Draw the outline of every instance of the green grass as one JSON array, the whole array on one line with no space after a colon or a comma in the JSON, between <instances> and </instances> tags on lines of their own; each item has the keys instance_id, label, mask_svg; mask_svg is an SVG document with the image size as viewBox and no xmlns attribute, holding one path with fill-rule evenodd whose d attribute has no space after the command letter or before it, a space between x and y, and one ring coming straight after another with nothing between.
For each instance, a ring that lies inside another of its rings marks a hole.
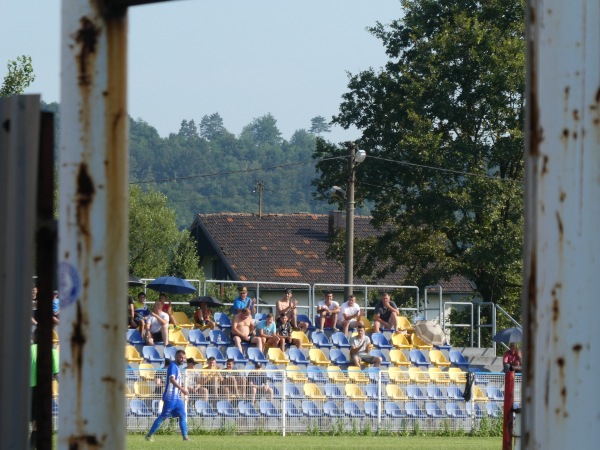
<instances>
[{"instance_id":1,"label":"green grass","mask_svg":"<svg viewBox=\"0 0 600 450\"><path fill-rule=\"evenodd\" d=\"M145 442L144 435L127 435L127 449L167 448L171 450L195 448L224 449L264 450L265 448L281 450L342 449L366 449L370 447L374 450L406 448L413 450L471 450L501 449L502 445L502 437L487 438L462 436L458 437L412 436L318 436L294 435L285 436L251 435L218 436L214 435L190 435L190 442L183 442L180 435L154 435L155 442Z\"/></svg>"}]
</instances>

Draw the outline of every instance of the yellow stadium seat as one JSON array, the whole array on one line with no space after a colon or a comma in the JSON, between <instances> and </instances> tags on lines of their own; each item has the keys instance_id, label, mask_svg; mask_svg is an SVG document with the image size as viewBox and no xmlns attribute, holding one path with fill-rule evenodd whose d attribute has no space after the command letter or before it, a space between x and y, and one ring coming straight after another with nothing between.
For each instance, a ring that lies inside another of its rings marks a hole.
<instances>
[{"instance_id":1,"label":"yellow stadium seat","mask_svg":"<svg viewBox=\"0 0 600 450\"><path fill-rule=\"evenodd\" d=\"M363 400L363 401L367 399L367 397L358 384L346 384L345 388L345 392L346 396L352 399L357 400Z\"/></svg>"},{"instance_id":2,"label":"yellow stadium seat","mask_svg":"<svg viewBox=\"0 0 600 450\"><path fill-rule=\"evenodd\" d=\"M460 368L454 367L450 367L448 370L448 374L450 379L453 383L458 384L464 385L466 382L466 372L462 371Z\"/></svg>"},{"instance_id":3,"label":"yellow stadium seat","mask_svg":"<svg viewBox=\"0 0 600 450\"><path fill-rule=\"evenodd\" d=\"M206 359L205 357L201 352L198 347L187 345L184 350L186 355L186 358L193 358L196 362L197 363L202 363L202 364L206 363Z\"/></svg>"},{"instance_id":4,"label":"yellow stadium seat","mask_svg":"<svg viewBox=\"0 0 600 450\"><path fill-rule=\"evenodd\" d=\"M445 356L441 351L436 349L433 349L429 351L429 358L431 363L438 367L449 367L450 363Z\"/></svg>"},{"instance_id":5,"label":"yellow stadium seat","mask_svg":"<svg viewBox=\"0 0 600 450\"><path fill-rule=\"evenodd\" d=\"M302 345L302 348L311 348L313 347L313 343L309 340L306 334L302 331L292 331L292 338L295 339L299 339Z\"/></svg>"},{"instance_id":6,"label":"yellow stadium seat","mask_svg":"<svg viewBox=\"0 0 600 450\"><path fill-rule=\"evenodd\" d=\"M428 371L430 379L435 383L437 384L441 384L448 385L450 382L450 378L447 372L443 372L439 367L430 367Z\"/></svg>"},{"instance_id":7,"label":"yellow stadium seat","mask_svg":"<svg viewBox=\"0 0 600 450\"><path fill-rule=\"evenodd\" d=\"M131 345L126 345L125 348L125 359L129 362L142 362L143 360L138 351Z\"/></svg>"},{"instance_id":8,"label":"yellow stadium seat","mask_svg":"<svg viewBox=\"0 0 600 450\"><path fill-rule=\"evenodd\" d=\"M183 334L180 330L174 330L170 329L169 332L169 344L171 344L175 346L185 346L189 345L189 341L187 341Z\"/></svg>"},{"instance_id":9,"label":"yellow stadium seat","mask_svg":"<svg viewBox=\"0 0 600 450\"><path fill-rule=\"evenodd\" d=\"M144 381L138 381L134 382L134 392L136 396L141 397L150 397L154 395L154 386L148 382Z\"/></svg>"},{"instance_id":10,"label":"yellow stadium seat","mask_svg":"<svg viewBox=\"0 0 600 450\"><path fill-rule=\"evenodd\" d=\"M312 364L319 366L327 366L331 365L331 361L327 358L321 349L315 348L311 348L309 351L309 359Z\"/></svg>"},{"instance_id":11,"label":"yellow stadium seat","mask_svg":"<svg viewBox=\"0 0 600 450\"><path fill-rule=\"evenodd\" d=\"M397 366L405 366L407 367L411 365L411 363L403 351L399 349L391 349L389 353L390 358L390 362Z\"/></svg>"},{"instance_id":12,"label":"yellow stadium seat","mask_svg":"<svg viewBox=\"0 0 600 450\"><path fill-rule=\"evenodd\" d=\"M127 384L125 386L125 394L126 398L132 398L134 397L134 393L133 393Z\"/></svg>"},{"instance_id":13,"label":"yellow stadium seat","mask_svg":"<svg viewBox=\"0 0 600 450\"><path fill-rule=\"evenodd\" d=\"M326 399L326 397L315 383L305 383L303 389L304 389L304 393L307 398L314 399Z\"/></svg>"},{"instance_id":14,"label":"yellow stadium seat","mask_svg":"<svg viewBox=\"0 0 600 450\"><path fill-rule=\"evenodd\" d=\"M371 322L367 317L361 316L361 318L360 319L363 324L365 328L365 332L373 332L374 330L373 324Z\"/></svg>"},{"instance_id":15,"label":"yellow stadium seat","mask_svg":"<svg viewBox=\"0 0 600 450\"><path fill-rule=\"evenodd\" d=\"M407 331L412 333L413 329L412 325L406 316L398 316L398 329L402 331Z\"/></svg>"},{"instance_id":16,"label":"yellow stadium seat","mask_svg":"<svg viewBox=\"0 0 600 450\"><path fill-rule=\"evenodd\" d=\"M289 380L296 382L303 382L307 381L308 378L306 373L302 371L301 370L299 366L291 364L289 364L286 368L286 375Z\"/></svg>"},{"instance_id":17,"label":"yellow stadium seat","mask_svg":"<svg viewBox=\"0 0 600 450\"><path fill-rule=\"evenodd\" d=\"M472 390L473 396L473 400L477 402L485 402L489 401L487 396L479 386L475 385L473 385Z\"/></svg>"},{"instance_id":18,"label":"yellow stadium seat","mask_svg":"<svg viewBox=\"0 0 600 450\"><path fill-rule=\"evenodd\" d=\"M388 372L390 380L398 384L409 384L410 380L408 371L404 370L399 367L390 367Z\"/></svg>"},{"instance_id":19,"label":"yellow stadium seat","mask_svg":"<svg viewBox=\"0 0 600 450\"><path fill-rule=\"evenodd\" d=\"M412 343L408 340L407 335L406 335L402 333L394 333L392 336L392 344L398 349L411 349L412 347Z\"/></svg>"},{"instance_id":20,"label":"yellow stadium seat","mask_svg":"<svg viewBox=\"0 0 600 450\"><path fill-rule=\"evenodd\" d=\"M393 384L387 384L386 387L386 393L389 398L395 400L408 400L408 396L405 394L404 390L397 385Z\"/></svg>"},{"instance_id":21,"label":"yellow stadium seat","mask_svg":"<svg viewBox=\"0 0 600 450\"><path fill-rule=\"evenodd\" d=\"M154 380L156 377L156 370L154 366L152 364L148 363L140 363L138 368L140 377L146 380Z\"/></svg>"},{"instance_id":22,"label":"yellow stadium seat","mask_svg":"<svg viewBox=\"0 0 600 450\"><path fill-rule=\"evenodd\" d=\"M53 378L52 383L52 397L56 398L57 397L59 396L59 384L57 380Z\"/></svg>"},{"instance_id":23,"label":"yellow stadium seat","mask_svg":"<svg viewBox=\"0 0 600 450\"><path fill-rule=\"evenodd\" d=\"M415 334L412 335L412 340L413 348L414 348L422 350L430 350L434 347L433 346L424 341Z\"/></svg>"},{"instance_id":24,"label":"yellow stadium seat","mask_svg":"<svg viewBox=\"0 0 600 450\"><path fill-rule=\"evenodd\" d=\"M189 318L184 312L180 311L175 311L177 312L173 312L173 316L177 323L180 327L190 329L194 328L194 325Z\"/></svg>"},{"instance_id":25,"label":"yellow stadium seat","mask_svg":"<svg viewBox=\"0 0 600 450\"><path fill-rule=\"evenodd\" d=\"M52 343L54 344L58 344L59 342L59 337L57 332L53 328L52 333Z\"/></svg>"},{"instance_id":26,"label":"yellow stadium seat","mask_svg":"<svg viewBox=\"0 0 600 450\"><path fill-rule=\"evenodd\" d=\"M340 368L340 367L333 365L331 365L327 367L328 379L334 382L339 383L344 383L348 382L348 378L347 374L343 372Z\"/></svg>"},{"instance_id":27,"label":"yellow stadium seat","mask_svg":"<svg viewBox=\"0 0 600 450\"><path fill-rule=\"evenodd\" d=\"M359 367L353 366L349 366L348 369L348 376L349 380L359 384L366 384L369 382L369 378L367 374L362 371Z\"/></svg>"},{"instance_id":28,"label":"yellow stadium seat","mask_svg":"<svg viewBox=\"0 0 600 450\"><path fill-rule=\"evenodd\" d=\"M409 367L408 372L411 382L421 384L428 384L430 381L429 373L422 371L420 367L416 367L412 366L414 367Z\"/></svg>"},{"instance_id":29,"label":"yellow stadium seat","mask_svg":"<svg viewBox=\"0 0 600 450\"><path fill-rule=\"evenodd\" d=\"M286 356L281 350L282 349L273 347L268 349L267 358L274 364L284 364L286 365L290 363L290 361Z\"/></svg>"}]
</instances>

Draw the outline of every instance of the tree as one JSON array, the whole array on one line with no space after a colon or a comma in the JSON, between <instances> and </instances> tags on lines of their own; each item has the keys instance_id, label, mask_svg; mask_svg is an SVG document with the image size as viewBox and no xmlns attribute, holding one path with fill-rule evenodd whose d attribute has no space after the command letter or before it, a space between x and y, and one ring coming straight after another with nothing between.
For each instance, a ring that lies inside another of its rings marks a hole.
<instances>
[{"instance_id":1,"label":"tree","mask_svg":"<svg viewBox=\"0 0 600 450\"><path fill-rule=\"evenodd\" d=\"M200 136L210 141L211 141L227 133L223 120L219 113L215 113L208 116L209 115L204 115L201 120L199 126L200 132Z\"/></svg>"},{"instance_id":2,"label":"tree","mask_svg":"<svg viewBox=\"0 0 600 450\"><path fill-rule=\"evenodd\" d=\"M281 133L277 126L277 120L269 113L258 118L254 118L252 122L244 127L240 136L240 138L252 144L261 145L265 144L270 145L279 145L282 141Z\"/></svg>"},{"instance_id":3,"label":"tree","mask_svg":"<svg viewBox=\"0 0 600 450\"><path fill-rule=\"evenodd\" d=\"M311 119L311 127L309 131L314 134L320 135L320 134L331 131L331 126L327 123L325 118L322 116L317 116Z\"/></svg>"},{"instance_id":4,"label":"tree","mask_svg":"<svg viewBox=\"0 0 600 450\"><path fill-rule=\"evenodd\" d=\"M402 0L404 17L386 26L378 23L369 30L383 42L390 60L382 71L369 70L349 77L349 89L333 122L345 128L354 125L363 132L359 146L368 153L367 160L357 168L357 201L373 200L373 224L383 231L379 238L356 244L358 275L384 275L404 267L407 271L405 282L424 286L458 273L474 281L484 300L503 303L511 311L518 311L521 280L523 232L523 185L524 163L523 147L525 42L524 35L524 0ZM318 162L317 197L323 198L334 180L344 180L347 162L343 159ZM318 140L315 158L344 155L348 151Z\"/></svg>"},{"instance_id":5,"label":"tree","mask_svg":"<svg viewBox=\"0 0 600 450\"><path fill-rule=\"evenodd\" d=\"M0 88L0 97L4 97L23 93L24 91L35 79L31 62L31 57L25 55L17 57L16 61L9 61L7 65L8 72L4 79L2 86Z\"/></svg>"}]
</instances>

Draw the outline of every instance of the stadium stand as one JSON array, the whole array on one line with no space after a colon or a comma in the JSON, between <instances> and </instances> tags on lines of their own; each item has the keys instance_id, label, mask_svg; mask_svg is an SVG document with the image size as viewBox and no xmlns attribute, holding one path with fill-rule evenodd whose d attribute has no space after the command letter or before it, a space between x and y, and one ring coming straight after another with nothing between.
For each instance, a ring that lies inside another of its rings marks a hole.
<instances>
[{"instance_id":1,"label":"stadium stand","mask_svg":"<svg viewBox=\"0 0 600 450\"><path fill-rule=\"evenodd\" d=\"M332 344L329 340L324 332L318 331L316 331L312 333L311 338L314 345L315 346L320 349L325 348L331 348Z\"/></svg>"},{"instance_id":2,"label":"stadium stand","mask_svg":"<svg viewBox=\"0 0 600 450\"><path fill-rule=\"evenodd\" d=\"M256 347L248 347L247 352L247 356L249 361L255 363L267 364L269 361L265 356L261 350Z\"/></svg>"},{"instance_id":3,"label":"stadium stand","mask_svg":"<svg viewBox=\"0 0 600 450\"><path fill-rule=\"evenodd\" d=\"M439 367L431 367L428 369L428 373L431 380L432 381L437 384L449 385L451 381L447 372L443 372Z\"/></svg>"},{"instance_id":4,"label":"stadium stand","mask_svg":"<svg viewBox=\"0 0 600 450\"><path fill-rule=\"evenodd\" d=\"M359 367L353 366L349 366L348 369L348 376L349 380L359 384L366 384L370 381L368 375L363 372Z\"/></svg>"},{"instance_id":5,"label":"stadium stand","mask_svg":"<svg viewBox=\"0 0 600 450\"><path fill-rule=\"evenodd\" d=\"M322 350L318 348L311 348L309 352L309 357L310 363L319 366L328 366L332 364L332 361L328 359Z\"/></svg>"},{"instance_id":6,"label":"stadium stand","mask_svg":"<svg viewBox=\"0 0 600 450\"><path fill-rule=\"evenodd\" d=\"M331 339L332 344L339 349L346 348L350 349L350 345L348 340L346 336L345 336L343 332L337 332L332 334Z\"/></svg>"},{"instance_id":7,"label":"stadium stand","mask_svg":"<svg viewBox=\"0 0 600 450\"><path fill-rule=\"evenodd\" d=\"M336 418L344 417L344 413L340 410L335 401L330 400L330 401L325 402L324 407L324 414L329 417Z\"/></svg>"},{"instance_id":8,"label":"stadium stand","mask_svg":"<svg viewBox=\"0 0 600 450\"><path fill-rule=\"evenodd\" d=\"M303 348L305 348L309 349L313 347L313 344L309 339L306 334L302 331L292 331L292 338L295 339L299 339Z\"/></svg>"},{"instance_id":9,"label":"stadium stand","mask_svg":"<svg viewBox=\"0 0 600 450\"><path fill-rule=\"evenodd\" d=\"M413 332L413 328L412 325L406 316L398 316L398 321L397 319L398 326L398 330L403 331L405 331L411 333Z\"/></svg>"},{"instance_id":10,"label":"stadium stand","mask_svg":"<svg viewBox=\"0 0 600 450\"><path fill-rule=\"evenodd\" d=\"M186 358L193 358L196 362L197 363L204 364L206 363L206 359L198 347L187 345L184 350L186 355Z\"/></svg>"},{"instance_id":11,"label":"stadium stand","mask_svg":"<svg viewBox=\"0 0 600 450\"><path fill-rule=\"evenodd\" d=\"M303 394L298 387L298 386L292 383L287 383L285 389L285 393L286 397L296 399L300 399L305 398Z\"/></svg>"},{"instance_id":12,"label":"stadium stand","mask_svg":"<svg viewBox=\"0 0 600 450\"><path fill-rule=\"evenodd\" d=\"M310 330L311 331L316 329L307 315L303 314L297 314L297 321L298 323L303 322L308 323L308 330Z\"/></svg>"},{"instance_id":13,"label":"stadium stand","mask_svg":"<svg viewBox=\"0 0 600 450\"><path fill-rule=\"evenodd\" d=\"M176 360L175 359L176 353L179 349L177 347L173 346L168 346L163 348L165 358L169 359L172 361Z\"/></svg>"},{"instance_id":14,"label":"stadium stand","mask_svg":"<svg viewBox=\"0 0 600 450\"><path fill-rule=\"evenodd\" d=\"M345 395L349 398L355 400L360 400L362 401L367 400L367 397L359 385L355 384L346 384L345 389Z\"/></svg>"},{"instance_id":15,"label":"stadium stand","mask_svg":"<svg viewBox=\"0 0 600 450\"><path fill-rule=\"evenodd\" d=\"M339 366L345 369L351 364L345 353L340 349L336 348L332 348L329 354L330 360L332 364Z\"/></svg>"},{"instance_id":16,"label":"stadium stand","mask_svg":"<svg viewBox=\"0 0 600 450\"><path fill-rule=\"evenodd\" d=\"M216 346L222 346L227 347L232 345L231 340L224 334L222 330L210 330L209 334L208 339L210 343Z\"/></svg>"},{"instance_id":17,"label":"stadium stand","mask_svg":"<svg viewBox=\"0 0 600 450\"><path fill-rule=\"evenodd\" d=\"M418 418L426 418L427 416L420 408L418 403L410 401L405 403L406 412L409 417Z\"/></svg>"},{"instance_id":18,"label":"stadium stand","mask_svg":"<svg viewBox=\"0 0 600 450\"><path fill-rule=\"evenodd\" d=\"M398 367L390 367L388 373L390 380L395 383L400 384L406 385L410 382L410 378L407 370L405 371Z\"/></svg>"},{"instance_id":19,"label":"stadium stand","mask_svg":"<svg viewBox=\"0 0 600 450\"><path fill-rule=\"evenodd\" d=\"M429 367L430 364L421 350L417 349L411 349L409 352L409 358L412 364L416 366L423 367Z\"/></svg>"},{"instance_id":20,"label":"stadium stand","mask_svg":"<svg viewBox=\"0 0 600 450\"><path fill-rule=\"evenodd\" d=\"M365 416L365 413L364 413L356 402L351 400L345 400L344 403L344 412L348 417L357 418L361 418Z\"/></svg>"},{"instance_id":21,"label":"stadium stand","mask_svg":"<svg viewBox=\"0 0 600 450\"><path fill-rule=\"evenodd\" d=\"M142 347L142 356L144 360L149 362L150 363L163 363L164 361L164 357L160 355L158 351L155 346L146 346Z\"/></svg>"},{"instance_id":22,"label":"stadium stand","mask_svg":"<svg viewBox=\"0 0 600 450\"><path fill-rule=\"evenodd\" d=\"M396 366L400 367L401 366L407 367L411 365L411 363L404 352L402 350L398 349L391 349L389 354L390 358L390 362Z\"/></svg>"},{"instance_id":23,"label":"stadium stand","mask_svg":"<svg viewBox=\"0 0 600 450\"><path fill-rule=\"evenodd\" d=\"M306 369L307 369L307 375L309 380L316 383L323 384L327 382L327 376L325 372L318 366L308 365Z\"/></svg>"},{"instance_id":24,"label":"stadium stand","mask_svg":"<svg viewBox=\"0 0 600 450\"><path fill-rule=\"evenodd\" d=\"M304 415L303 414L296 404L291 400L286 400L284 403L285 413L286 417L301 417Z\"/></svg>"},{"instance_id":25,"label":"stadium stand","mask_svg":"<svg viewBox=\"0 0 600 450\"><path fill-rule=\"evenodd\" d=\"M486 388L486 392L487 396L490 400L499 401L504 401L504 395L503 391L499 388L495 386L487 386Z\"/></svg>"},{"instance_id":26,"label":"stadium stand","mask_svg":"<svg viewBox=\"0 0 600 450\"><path fill-rule=\"evenodd\" d=\"M286 375L288 379L294 382L304 382L308 380L308 378L305 372L301 370L300 366L293 364L289 364L286 368Z\"/></svg>"},{"instance_id":27,"label":"stadium stand","mask_svg":"<svg viewBox=\"0 0 600 450\"><path fill-rule=\"evenodd\" d=\"M222 364L226 363L226 359L219 348L210 346L206 348L206 358L214 357L216 360L217 364Z\"/></svg>"},{"instance_id":28,"label":"stadium stand","mask_svg":"<svg viewBox=\"0 0 600 450\"><path fill-rule=\"evenodd\" d=\"M286 365L290 363L290 360L286 357L285 353L280 350L282 349L276 348L269 348L267 352L267 356L270 361L274 364L282 364Z\"/></svg>"},{"instance_id":29,"label":"stadium stand","mask_svg":"<svg viewBox=\"0 0 600 450\"><path fill-rule=\"evenodd\" d=\"M378 402L372 401L368 401L364 403L365 411L366 416L374 418L378 418L379 416L379 407Z\"/></svg>"},{"instance_id":30,"label":"stadium stand","mask_svg":"<svg viewBox=\"0 0 600 450\"><path fill-rule=\"evenodd\" d=\"M450 379L452 383L464 385L466 382L466 372L463 372L460 368L454 367L450 367L447 372Z\"/></svg>"},{"instance_id":31,"label":"stadium stand","mask_svg":"<svg viewBox=\"0 0 600 450\"><path fill-rule=\"evenodd\" d=\"M413 334L411 339L412 341L413 348L421 350L428 350L428 351L432 350L433 346L433 345L426 342L420 338L420 337L415 334Z\"/></svg>"},{"instance_id":32,"label":"stadium stand","mask_svg":"<svg viewBox=\"0 0 600 450\"><path fill-rule=\"evenodd\" d=\"M348 381L348 377L346 373L342 371L340 367L335 365L331 365L327 367L327 371L328 379L331 381L338 383L345 383Z\"/></svg>"},{"instance_id":33,"label":"stadium stand","mask_svg":"<svg viewBox=\"0 0 600 450\"><path fill-rule=\"evenodd\" d=\"M130 402L130 409L133 414L137 417L148 417L153 416L153 412L151 411L143 400L134 398Z\"/></svg>"},{"instance_id":34,"label":"stadium stand","mask_svg":"<svg viewBox=\"0 0 600 450\"><path fill-rule=\"evenodd\" d=\"M457 403L453 402L446 402L446 411L448 416L454 418L468 418L466 411L461 408Z\"/></svg>"},{"instance_id":35,"label":"stadium stand","mask_svg":"<svg viewBox=\"0 0 600 450\"><path fill-rule=\"evenodd\" d=\"M408 339L406 335L401 333L394 333L392 336L392 345L398 349L404 349L408 350L412 349L412 344Z\"/></svg>"},{"instance_id":36,"label":"stadium stand","mask_svg":"<svg viewBox=\"0 0 600 450\"><path fill-rule=\"evenodd\" d=\"M246 417L260 417L260 413L255 409L253 404L249 401L241 401L238 403L238 407L240 415Z\"/></svg>"},{"instance_id":37,"label":"stadium stand","mask_svg":"<svg viewBox=\"0 0 600 450\"><path fill-rule=\"evenodd\" d=\"M502 417L503 417L503 411L501 406L500 403L496 402L488 402L486 405L486 409L489 417L497 418Z\"/></svg>"},{"instance_id":38,"label":"stadium stand","mask_svg":"<svg viewBox=\"0 0 600 450\"><path fill-rule=\"evenodd\" d=\"M181 330L177 330L171 329L169 331L169 343L170 345L179 346L185 346L189 345L189 341L185 338Z\"/></svg>"},{"instance_id":39,"label":"stadium stand","mask_svg":"<svg viewBox=\"0 0 600 450\"><path fill-rule=\"evenodd\" d=\"M383 351L378 349L372 349L369 353L369 355L373 356L377 356L381 358L382 362L381 361L380 365L385 367L390 365L389 357L389 353L387 359Z\"/></svg>"},{"instance_id":40,"label":"stadium stand","mask_svg":"<svg viewBox=\"0 0 600 450\"><path fill-rule=\"evenodd\" d=\"M195 405L196 412L198 416L205 417L216 417L218 414L213 408L210 404L210 403L204 400L196 400Z\"/></svg>"},{"instance_id":41,"label":"stadium stand","mask_svg":"<svg viewBox=\"0 0 600 450\"><path fill-rule=\"evenodd\" d=\"M322 400L326 399L326 397L316 383L305 383L303 387L303 391L306 398L313 399L317 399Z\"/></svg>"},{"instance_id":42,"label":"stadium stand","mask_svg":"<svg viewBox=\"0 0 600 450\"><path fill-rule=\"evenodd\" d=\"M227 400L218 400L216 406L218 415L224 417L238 417L239 415L238 410L232 406L232 404Z\"/></svg>"},{"instance_id":43,"label":"stadium stand","mask_svg":"<svg viewBox=\"0 0 600 450\"><path fill-rule=\"evenodd\" d=\"M290 348L289 353L288 351L289 355L290 362L291 362L297 365L306 365L310 364L310 362L306 357L306 356L303 351L297 348Z\"/></svg>"},{"instance_id":44,"label":"stadium stand","mask_svg":"<svg viewBox=\"0 0 600 450\"><path fill-rule=\"evenodd\" d=\"M188 335L188 339L191 344L197 346L205 347L209 345L209 341L207 341L206 337L202 331L198 329L193 329L189 331Z\"/></svg>"},{"instance_id":45,"label":"stadium stand","mask_svg":"<svg viewBox=\"0 0 600 450\"><path fill-rule=\"evenodd\" d=\"M428 385L426 389L428 397L431 399L438 400L442 400L447 398L446 394L444 393L440 387L433 385Z\"/></svg>"},{"instance_id":46,"label":"stadium stand","mask_svg":"<svg viewBox=\"0 0 600 450\"><path fill-rule=\"evenodd\" d=\"M233 358L235 364L245 364L249 362L249 361L238 348L234 346L231 346L226 349L226 354L227 358Z\"/></svg>"},{"instance_id":47,"label":"stadium stand","mask_svg":"<svg viewBox=\"0 0 600 450\"><path fill-rule=\"evenodd\" d=\"M390 401L386 402L385 402L384 406L386 415L392 418L402 418L406 417L406 414L400 407L397 403Z\"/></svg>"},{"instance_id":48,"label":"stadium stand","mask_svg":"<svg viewBox=\"0 0 600 450\"><path fill-rule=\"evenodd\" d=\"M451 364L447 359L441 350L433 349L429 351L429 359L431 363L438 367L449 367Z\"/></svg>"},{"instance_id":49,"label":"stadium stand","mask_svg":"<svg viewBox=\"0 0 600 450\"><path fill-rule=\"evenodd\" d=\"M447 417L445 413L439 406L436 402L426 402L425 405L426 415L432 418L442 418Z\"/></svg>"},{"instance_id":50,"label":"stadium stand","mask_svg":"<svg viewBox=\"0 0 600 450\"><path fill-rule=\"evenodd\" d=\"M266 417L273 417L277 418L282 416L281 412L279 412L272 402L270 400L262 399L261 399L259 403L259 410L261 414L262 415Z\"/></svg>"},{"instance_id":51,"label":"stadium stand","mask_svg":"<svg viewBox=\"0 0 600 450\"><path fill-rule=\"evenodd\" d=\"M470 364L464 356L459 350L454 349L449 351L449 359L450 363L454 366L468 371Z\"/></svg>"},{"instance_id":52,"label":"stadium stand","mask_svg":"<svg viewBox=\"0 0 600 450\"><path fill-rule=\"evenodd\" d=\"M383 349L389 349L393 348L393 346L388 340L383 333L373 333L371 336L371 340L373 344L376 348L380 350Z\"/></svg>"},{"instance_id":53,"label":"stadium stand","mask_svg":"<svg viewBox=\"0 0 600 450\"><path fill-rule=\"evenodd\" d=\"M317 406L313 400L303 400L302 403L302 410L304 415L308 417L322 417L323 413L321 409Z\"/></svg>"},{"instance_id":54,"label":"stadium stand","mask_svg":"<svg viewBox=\"0 0 600 450\"><path fill-rule=\"evenodd\" d=\"M409 377L412 383L427 384L431 381L428 372L424 372L420 367L410 366L408 370Z\"/></svg>"},{"instance_id":55,"label":"stadium stand","mask_svg":"<svg viewBox=\"0 0 600 450\"><path fill-rule=\"evenodd\" d=\"M145 342L139 331L136 329L128 329L127 332L126 338L127 342L131 345L143 345L146 343Z\"/></svg>"},{"instance_id":56,"label":"stadium stand","mask_svg":"<svg viewBox=\"0 0 600 450\"><path fill-rule=\"evenodd\" d=\"M232 326L231 320L227 314L223 312L215 312L214 315L214 320L217 325L218 328L222 330L225 329L230 329Z\"/></svg>"},{"instance_id":57,"label":"stadium stand","mask_svg":"<svg viewBox=\"0 0 600 450\"><path fill-rule=\"evenodd\" d=\"M193 323L185 313L181 311L176 311L174 312L173 313L173 317L181 328L185 328L190 329L194 328L194 324Z\"/></svg>"},{"instance_id":58,"label":"stadium stand","mask_svg":"<svg viewBox=\"0 0 600 450\"><path fill-rule=\"evenodd\" d=\"M329 383L324 386L324 392L326 397L332 399L341 399L345 398L345 394L337 384L336 384Z\"/></svg>"},{"instance_id":59,"label":"stadium stand","mask_svg":"<svg viewBox=\"0 0 600 450\"><path fill-rule=\"evenodd\" d=\"M125 359L126 359L128 363L135 362L139 363L143 361L143 359L135 347L131 345L126 345L125 348Z\"/></svg>"},{"instance_id":60,"label":"stadium stand","mask_svg":"<svg viewBox=\"0 0 600 450\"><path fill-rule=\"evenodd\" d=\"M426 400L427 396L419 386L414 385L410 385L406 387L406 392L409 398L415 400Z\"/></svg>"},{"instance_id":61,"label":"stadium stand","mask_svg":"<svg viewBox=\"0 0 600 450\"><path fill-rule=\"evenodd\" d=\"M404 401L409 399L405 392L400 386L393 384L389 384L387 385L386 386L386 393L388 398L395 400L402 400Z\"/></svg>"},{"instance_id":62,"label":"stadium stand","mask_svg":"<svg viewBox=\"0 0 600 450\"><path fill-rule=\"evenodd\" d=\"M145 380L151 381L155 380L156 376L156 370L154 366L150 363L140 363L138 367L139 373L140 378L141 378Z\"/></svg>"}]
</instances>

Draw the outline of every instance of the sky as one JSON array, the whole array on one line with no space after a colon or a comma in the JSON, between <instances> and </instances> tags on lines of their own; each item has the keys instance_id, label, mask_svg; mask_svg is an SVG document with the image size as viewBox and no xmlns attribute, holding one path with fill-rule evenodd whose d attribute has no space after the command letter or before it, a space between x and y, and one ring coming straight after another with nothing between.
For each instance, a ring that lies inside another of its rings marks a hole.
<instances>
[{"instance_id":1,"label":"sky","mask_svg":"<svg viewBox=\"0 0 600 450\"><path fill-rule=\"evenodd\" d=\"M338 112L342 94L347 91L348 73L356 74L371 67L378 70L387 60L382 43L365 30L379 21L385 24L401 17L400 0L181 0L137 6L129 8L128 65L128 104L130 117L146 121L163 136L178 132L182 120L200 121L203 116L219 112L228 130L237 135L254 119L270 113L274 116L284 139L289 140L296 129L310 129L311 117L322 116L329 120ZM6 74L6 63L22 55L31 55L36 80L25 92L40 94L45 102L60 101L60 0L0 0L0 81ZM359 130L334 127L323 137L333 142L358 139Z\"/></svg>"}]
</instances>

